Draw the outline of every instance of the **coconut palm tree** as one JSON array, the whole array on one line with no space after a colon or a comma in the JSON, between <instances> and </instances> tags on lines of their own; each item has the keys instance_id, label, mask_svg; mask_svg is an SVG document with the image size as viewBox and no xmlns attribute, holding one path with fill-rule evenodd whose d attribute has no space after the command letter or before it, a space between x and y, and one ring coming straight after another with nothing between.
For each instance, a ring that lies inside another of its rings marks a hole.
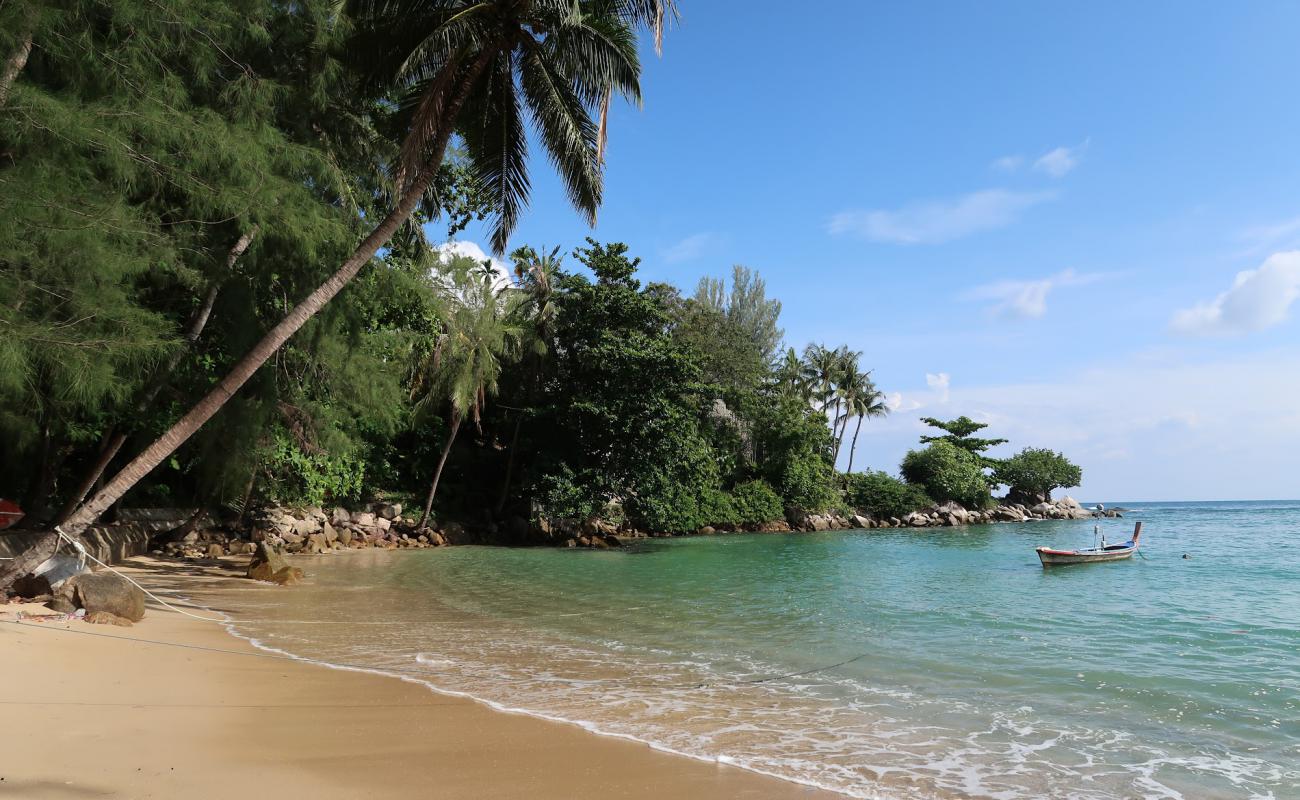
<instances>
[{"instance_id":1,"label":"coconut palm tree","mask_svg":"<svg viewBox=\"0 0 1300 800\"><path fill-rule=\"evenodd\" d=\"M870 372L855 374L846 393L847 399L844 427L846 431L848 418L856 416L857 422L851 443L850 454L846 472L851 473L856 447L856 443L861 427L863 419L867 417L881 417L889 414L889 409L885 402L884 394L877 389L870 377Z\"/></svg>"},{"instance_id":2,"label":"coconut palm tree","mask_svg":"<svg viewBox=\"0 0 1300 800\"><path fill-rule=\"evenodd\" d=\"M554 288L563 260L558 246L540 254L530 246L522 246L510 254L515 263L516 290L522 293L523 300L519 310L524 315L527 325L525 333L529 340L532 358L528 360L523 392L526 405L532 401L543 366L542 361L549 349L553 324L558 310L554 300ZM493 513L500 514L507 501L512 481L524 411L517 408L510 444L508 448L506 469Z\"/></svg>"},{"instance_id":3,"label":"coconut palm tree","mask_svg":"<svg viewBox=\"0 0 1300 800\"><path fill-rule=\"evenodd\" d=\"M806 365L797 352L793 347L789 347L774 368L775 384L779 390L794 396L802 397L807 402L811 403L811 387L807 379Z\"/></svg>"},{"instance_id":4,"label":"coconut palm tree","mask_svg":"<svg viewBox=\"0 0 1300 800\"><path fill-rule=\"evenodd\" d=\"M672 0L353 0L345 4L356 30L350 48L357 62L367 64L371 80L400 92L407 121L393 175L393 205L338 269L262 338L209 393L62 523L65 534L75 537L205 424L289 338L341 291L408 220L424 199L441 167L453 135L459 135L470 170L497 211L492 237L493 250L503 252L528 198L526 116L560 176L571 203L592 223L603 194L602 165L608 109L614 93L639 102L640 65L636 47L638 30L650 28L659 47L666 18L677 14ZM0 590L36 567L56 550L58 538L52 531L0 571Z\"/></svg>"},{"instance_id":5,"label":"coconut palm tree","mask_svg":"<svg viewBox=\"0 0 1300 800\"><path fill-rule=\"evenodd\" d=\"M505 363L517 357L524 333L517 314L518 298L494 285L494 275L484 275L476 269L453 270L450 291L445 292L446 309L442 332L415 366L411 391L417 416L446 410L449 429L432 480L418 528L426 525L447 459L463 422L468 420L478 426L488 398L496 394L499 376Z\"/></svg>"}]
</instances>

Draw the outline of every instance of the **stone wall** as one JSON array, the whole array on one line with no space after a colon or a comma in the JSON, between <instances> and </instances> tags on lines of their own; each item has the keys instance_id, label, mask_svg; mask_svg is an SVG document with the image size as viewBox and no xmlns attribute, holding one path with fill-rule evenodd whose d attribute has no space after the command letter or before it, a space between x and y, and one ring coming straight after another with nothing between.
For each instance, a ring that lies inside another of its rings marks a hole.
<instances>
[{"instance_id":1,"label":"stone wall","mask_svg":"<svg viewBox=\"0 0 1300 800\"><path fill-rule=\"evenodd\" d=\"M92 527L83 532L81 539L88 552L95 557L107 563L112 563L147 552L149 538L154 531L145 524L132 522ZM11 558L22 552L39 538L42 532L0 532L0 558ZM71 553L69 546L65 545L59 552Z\"/></svg>"}]
</instances>

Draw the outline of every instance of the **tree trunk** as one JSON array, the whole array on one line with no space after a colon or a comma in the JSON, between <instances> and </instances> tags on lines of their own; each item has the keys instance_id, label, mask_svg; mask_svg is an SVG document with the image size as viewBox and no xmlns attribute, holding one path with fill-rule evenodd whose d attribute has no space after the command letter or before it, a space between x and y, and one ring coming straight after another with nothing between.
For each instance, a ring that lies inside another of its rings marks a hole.
<instances>
[{"instance_id":1,"label":"tree trunk","mask_svg":"<svg viewBox=\"0 0 1300 800\"><path fill-rule=\"evenodd\" d=\"M856 449L856 443L863 419L863 415L858 415L857 422L855 429L855 434L852 440L850 454L846 474L851 474L853 461Z\"/></svg>"},{"instance_id":2,"label":"tree trunk","mask_svg":"<svg viewBox=\"0 0 1300 800\"><path fill-rule=\"evenodd\" d=\"M349 282L414 212L440 168L460 109L496 51L490 47L481 52L450 100L441 110L439 128L430 150L429 160L402 195L396 206L361 243L333 275L301 302L254 346L210 392L159 438L132 460L86 503L62 524L63 534L75 538L101 514L186 441L224 405L266 360ZM52 530L0 570L0 592L7 590L17 578L30 572L57 550L59 534Z\"/></svg>"},{"instance_id":3,"label":"tree trunk","mask_svg":"<svg viewBox=\"0 0 1300 800\"><path fill-rule=\"evenodd\" d=\"M9 92L18 75L24 67L31 52L33 42L32 33L29 29L23 36L14 51L5 59L3 69L0 73L0 107L3 107L6 103Z\"/></svg>"},{"instance_id":4,"label":"tree trunk","mask_svg":"<svg viewBox=\"0 0 1300 800\"><path fill-rule=\"evenodd\" d=\"M417 530L424 528L430 516L433 502L443 470L461 423L461 416L453 410L452 415L448 440L444 446L438 461L424 508L423 514L417 525Z\"/></svg>"},{"instance_id":5,"label":"tree trunk","mask_svg":"<svg viewBox=\"0 0 1300 800\"><path fill-rule=\"evenodd\" d=\"M175 351L160 368L155 371L132 407L132 416L139 419L149 410L159 393L169 383L170 378L182 359L194 346L210 318L223 279L212 280L199 308L193 314L184 335L186 346ZM119 429L115 431L111 429L106 436L97 459L83 477L77 488L69 497L56 519L59 525L70 516L96 483L127 440L129 434ZM236 241L228 253L226 261L227 274L232 270L258 233L259 225L254 225Z\"/></svg>"},{"instance_id":6,"label":"tree trunk","mask_svg":"<svg viewBox=\"0 0 1300 800\"><path fill-rule=\"evenodd\" d=\"M499 495L494 508L494 513L499 516L503 510L508 497L516 455L517 446L522 422L522 415L517 415L516 422L511 440L505 474Z\"/></svg>"}]
</instances>

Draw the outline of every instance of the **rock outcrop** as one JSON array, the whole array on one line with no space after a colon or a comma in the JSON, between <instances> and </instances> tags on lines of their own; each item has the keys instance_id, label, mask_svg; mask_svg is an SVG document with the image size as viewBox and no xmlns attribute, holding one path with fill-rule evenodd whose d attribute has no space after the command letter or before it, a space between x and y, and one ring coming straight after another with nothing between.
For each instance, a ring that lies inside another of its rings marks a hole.
<instances>
[{"instance_id":1,"label":"rock outcrop","mask_svg":"<svg viewBox=\"0 0 1300 800\"><path fill-rule=\"evenodd\" d=\"M61 587L59 594L68 599L75 608L85 609L88 615L100 612L105 612L132 622L139 622L145 615L145 596L142 590L117 574L110 572L90 572L80 574L68 579Z\"/></svg>"}]
</instances>

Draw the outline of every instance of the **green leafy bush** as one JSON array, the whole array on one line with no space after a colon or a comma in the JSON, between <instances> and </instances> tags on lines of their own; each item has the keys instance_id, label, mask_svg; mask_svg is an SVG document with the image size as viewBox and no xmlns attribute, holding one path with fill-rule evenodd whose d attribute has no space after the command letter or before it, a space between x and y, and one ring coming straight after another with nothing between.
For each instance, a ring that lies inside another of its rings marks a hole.
<instances>
[{"instance_id":1,"label":"green leafy bush","mask_svg":"<svg viewBox=\"0 0 1300 800\"><path fill-rule=\"evenodd\" d=\"M784 514L783 504L781 498L772 487L759 478L736 486L732 493L737 522L746 525L753 525L782 519Z\"/></svg>"},{"instance_id":2,"label":"green leafy bush","mask_svg":"<svg viewBox=\"0 0 1300 800\"><path fill-rule=\"evenodd\" d=\"M909 513L932 505L933 501L920 486L907 483L882 471L873 471L846 475L846 500L850 506L875 518L902 517Z\"/></svg>"},{"instance_id":3,"label":"green leafy bush","mask_svg":"<svg viewBox=\"0 0 1300 800\"><path fill-rule=\"evenodd\" d=\"M1024 503L1030 505L1049 500L1052 489L1079 486L1083 480L1081 468L1072 463L1061 454L1048 449L1026 448L1016 455L997 463L993 476L996 483L1009 486L1008 501L1015 503Z\"/></svg>"},{"instance_id":4,"label":"green leafy bush","mask_svg":"<svg viewBox=\"0 0 1300 800\"><path fill-rule=\"evenodd\" d=\"M307 452L288 436L280 435L275 440L265 462L265 469L273 487L270 493L280 503L321 506L328 501L341 502L360 499L365 477L365 461L354 455Z\"/></svg>"},{"instance_id":5,"label":"green leafy bush","mask_svg":"<svg viewBox=\"0 0 1300 800\"><path fill-rule=\"evenodd\" d=\"M984 472L981 457L941 439L920 450L908 451L900 466L900 470L906 482L922 487L931 498L941 503L951 501L956 502L969 509L982 509L991 503L989 478Z\"/></svg>"},{"instance_id":6,"label":"green leafy bush","mask_svg":"<svg viewBox=\"0 0 1300 800\"><path fill-rule=\"evenodd\" d=\"M834 487L835 479L834 471L830 464L819 455L810 454L790 459L786 464L781 477L780 490L787 506L805 512L821 512L837 506L841 500Z\"/></svg>"}]
</instances>

